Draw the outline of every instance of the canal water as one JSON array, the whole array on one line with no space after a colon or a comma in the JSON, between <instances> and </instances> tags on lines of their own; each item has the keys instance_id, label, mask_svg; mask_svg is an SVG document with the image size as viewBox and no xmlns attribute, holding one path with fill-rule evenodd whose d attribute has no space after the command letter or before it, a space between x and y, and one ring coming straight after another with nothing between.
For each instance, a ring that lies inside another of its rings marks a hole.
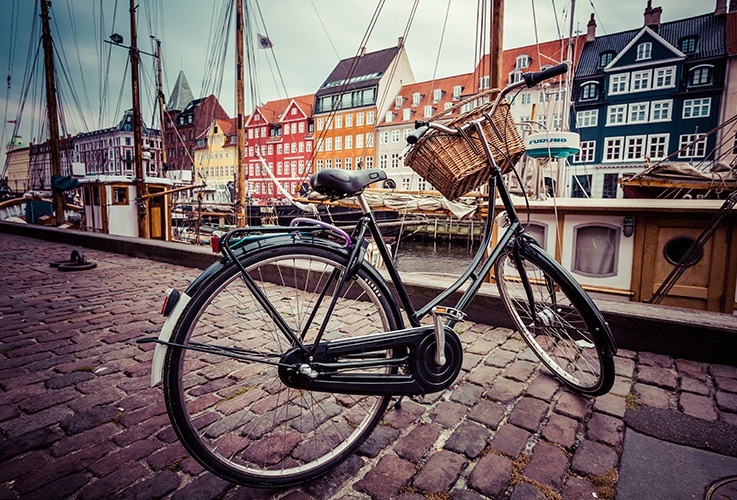
<instances>
[{"instance_id":1,"label":"canal water","mask_svg":"<svg viewBox=\"0 0 737 500\"><path fill-rule=\"evenodd\" d=\"M397 265L400 272L416 272L455 276L459 275L465 270L472 258L474 253L478 248L478 242L475 242L471 251L468 240L449 240L426 238L402 239L397 252L396 243L391 246L397 257Z\"/></svg>"}]
</instances>

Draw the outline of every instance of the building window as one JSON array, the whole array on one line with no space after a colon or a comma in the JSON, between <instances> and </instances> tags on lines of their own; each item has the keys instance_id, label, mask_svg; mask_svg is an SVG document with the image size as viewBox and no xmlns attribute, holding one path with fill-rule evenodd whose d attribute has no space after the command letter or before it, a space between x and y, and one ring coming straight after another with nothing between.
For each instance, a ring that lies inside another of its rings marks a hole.
<instances>
[{"instance_id":1,"label":"building window","mask_svg":"<svg viewBox=\"0 0 737 500\"><path fill-rule=\"evenodd\" d=\"M649 90L651 86L651 77L652 73L650 70L645 71L632 72L631 91L634 92Z\"/></svg>"},{"instance_id":2,"label":"building window","mask_svg":"<svg viewBox=\"0 0 737 500\"><path fill-rule=\"evenodd\" d=\"M373 133L366 133L365 138L365 144L366 148L373 147L374 143L374 137Z\"/></svg>"},{"instance_id":3,"label":"building window","mask_svg":"<svg viewBox=\"0 0 737 500\"><path fill-rule=\"evenodd\" d=\"M642 123L648 121L648 113L649 103L633 103L629 105L628 123Z\"/></svg>"},{"instance_id":4,"label":"building window","mask_svg":"<svg viewBox=\"0 0 737 500\"><path fill-rule=\"evenodd\" d=\"M625 120L627 105L613 105L608 107L607 114L607 120L606 125L608 126L624 124Z\"/></svg>"},{"instance_id":5,"label":"building window","mask_svg":"<svg viewBox=\"0 0 737 500\"><path fill-rule=\"evenodd\" d=\"M404 100L405 99L401 96L397 96L395 99L395 108L401 108L403 104Z\"/></svg>"},{"instance_id":6,"label":"building window","mask_svg":"<svg viewBox=\"0 0 737 500\"><path fill-rule=\"evenodd\" d=\"M581 86L580 95L581 100L594 100L598 98L598 82L589 82L591 83L586 83Z\"/></svg>"},{"instance_id":7,"label":"building window","mask_svg":"<svg viewBox=\"0 0 737 500\"><path fill-rule=\"evenodd\" d=\"M363 148L364 140L363 141L364 137L363 134L357 134L356 137L356 148L358 149Z\"/></svg>"},{"instance_id":8,"label":"building window","mask_svg":"<svg viewBox=\"0 0 737 500\"><path fill-rule=\"evenodd\" d=\"M356 114L356 125L359 126L363 126L364 124L364 113L361 112Z\"/></svg>"},{"instance_id":9,"label":"building window","mask_svg":"<svg viewBox=\"0 0 737 500\"><path fill-rule=\"evenodd\" d=\"M595 158L595 149L596 141L582 141L580 144L580 150L578 154L574 156L573 161L575 163L593 163Z\"/></svg>"},{"instance_id":10,"label":"building window","mask_svg":"<svg viewBox=\"0 0 737 500\"><path fill-rule=\"evenodd\" d=\"M709 65L703 65L691 69L689 73L688 84L689 87L703 86L710 85L712 82L713 66Z\"/></svg>"},{"instance_id":11,"label":"building window","mask_svg":"<svg viewBox=\"0 0 737 500\"><path fill-rule=\"evenodd\" d=\"M444 102L443 110L447 110L454 106L452 102L446 102L445 104Z\"/></svg>"},{"instance_id":12,"label":"building window","mask_svg":"<svg viewBox=\"0 0 737 500\"><path fill-rule=\"evenodd\" d=\"M128 205L128 186L113 186L113 205Z\"/></svg>"},{"instance_id":13,"label":"building window","mask_svg":"<svg viewBox=\"0 0 737 500\"><path fill-rule=\"evenodd\" d=\"M336 137L335 138L335 150L342 150L342 136L338 136Z\"/></svg>"},{"instance_id":14,"label":"building window","mask_svg":"<svg viewBox=\"0 0 737 500\"><path fill-rule=\"evenodd\" d=\"M332 151L332 138L329 137L325 139L325 147L326 151Z\"/></svg>"},{"instance_id":15,"label":"building window","mask_svg":"<svg viewBox=\"0 0 737 500\"><path fill-rule=\"evenodd\" d=\"M527 92L521 94L520 99L521 104L526 105L531 103L531 93Z\"/></svg>"},{"instance_id":16,"label":"building window","mask_svg":"<svg viewBox=\"0 0 737 500\"><path fill-rule=\"evenodd\" d=\"M424 117L427 118L431 117L433 114L434 109L432 106L428 105L424 107Z\"/></svg>"},{"instance_id":17,"label":"building window","mask_svg":"<svg viewBox=\"0 0 737 500\"><path fill-rule=\"evenodd\" d=\"M574 228L573 244L574 254L572 270L581 275L592 277L611 277L617 275L618 253L620 234L620 227L589 223L579 225Z\"/></svg>"},{"instance_id":18,"label":"building window","mask_svg":"<svg viewBox=\"0 0 737 500\"><path fill-rule=\"evenodd\" d=\"M592 174L587 174L585 175L574 175L572 179L572 184L571 197L576 198L590 198L591 192L591 184Z\"/></svg>"},{"instance_id":19,"label":"building window","mask_svg":"<svg viewBox=\"0 0 737 500\"><path fill-rule=\"evenodd\" d=\"M384 169L386 169L388 165L388 155L382 153L379 157L379 168Z\"/></svg>"},{"instance_id":20,"label":"building window","mask_svg":"<svg viewBox=\"0 0 737 500\"><path fill-rule=\"evenodd\" d=\"M442 98L442 93L443 93L442 89L434 89L433 92L433 102L435 103L440 102L440 101Z\"/></svg>"},{"instance_id":21,"label":"building window","mask_svg":"<svg viewBox=\"0 0 737 500\"><path fill-rule=\"evenodd\" d=\"M366 156L365 159L365 165L366 169L370 169L373 168L373 156Z\"/></svg>"},{"instance_id":22,"label":"building window","mask_svg":"<svg viewBox=\"0 0 737 500\"><path fill-rule=\"evenodd\" d=\"M510 73L508 81L510 84L519 82L522 78L522 72L520 71L515 71L511 73Z\"/></svg>"},{"instance_id":23,"label":"building window","mask_svg":"<svg viewBox=\"0 0 737 500\"><path fill-rule=\"evenodd\" d=\"M336 115L335 118L335 128L342 128L342 115ZM292 130L292 133L294 133L294 130Z\"/></svg>"},{"instance_id":24,"label":"building window","mask_svg":"<svg viewBox=\"0 0 737 500\"><path fill-rule=\"evenodd\" d=\"M408 177L403 177L402 180L402 189L406 191L409 191L411 187L411 179Z\"/></svg>"},{"instance_id":25,"label":"building window","mask_svg":"<svg viewBox=\"0 0 737 500\"><path fill-rule=\"evenodd\" d=\"M392 153L391 156L391 168L398 168L399 166L399 153Z\"/></svg>"},{"instance_id":26,"label":"building window","mask_svg":"<svg viewBox=\"0 0 737 500\"><path fill-rule=\"evenodd\" d=\"M652 160L660 160L666 158L668 151L668 146L669 134L654 134L648 136L647 156Z\"/></svg>"},{"instance_id":27,"label":"building window","mask_svg":"<svg viewBox=\"0 0 737 500\"><path fill-rule=\"evenodd\" d=\"M652 42L646 42L638 44L637 49L636 60L638 61L648 59L650 59L652 55Z\"/></svg>"},{"instance_id":28,"label":"building window","mask_svg":"<svg viewBox=\"0 0 737 500\"><path fill-rule=\"evenodd\" d=\"M626 144L625 159L628 160L636 160L634 161L644 160L645 152L645 144L646 136L631 136L626 138Z\"/></svg>"},{"instance_id":29,"label":"building window","mask_svg":"<svg viewBox=\"0 0 737 500\"><path fill-rule=\"evenodd\" d=\"M318 131L322 131L324 128L324 119L322 118L318 118L317 121L317 129ZM249 132L250 134L250 129Z\"/></svg>"},{"instance_id":30,"label":"building window","mask_svg":"<svg viewBox=\"0 0 737 500\"><path fill-rule=\"evenodd\" d=\"M685 54L694 53L697 51L697 43L698 37L694 36L691 36L684 38L679 41L679 50Z\"/></svg>"},{"instance_id":31,"label":"building window","mask_svg":"<svg viewBox=\"0 0 737 500\"><path fill-rule=\"evenodd\" d=\"M680 135L679 142L679 158L702 158L705 156L706 144L706 139L705 135L691 134Z\"/></svg>"},{"instance_id":32,"label":"building window","mask_svg":"<svg viewBox=\"0 0 737 500\"><path fill-rule=\"evenodd\" d=\"M418 106L421 100L421 95L419 92L415 92L412 96L412 106Z\"/></svg>"},{"instance_id":33,"label":"building window","mask_svg":"<svg viewBox=\"0 0 737 500\"><path fill-rule=\"evenodd\" d=\"M615 173L611 173L609 174L604 174L602 196L602 198L617 198L617 183L619 175Z\"/></svg>"},{"instance_id":34,"label":"building window","mask_svg":"<svg viewBox=\"0 0 737 500\"><path fill-rule=\"evenodd\" d=\"M380 143L381 144L385 144L389 142L389 132L387 131L382 131L379 133Z\"/></svg>"},{"instance_id":35,"label":"building window","mask_svg":"<svg viewBox=\"0 0 737 500\"><path fill-rule=\"evenodd\" d=\"M576 117L576 128L597 127L598 110L587 110L577 112Z\"/></svg>"},{"instance_id":36,"label":"building window","mask_svg":"<svg viewBox=\"0 0 737 500\"><path fill-rule=\"evenodd\" d=\"M403 121L408 121L411 119L412 111L409 109L404 109L403 112Z\"/></svg>"},{"instance_id":37,"label":"building window","mask_svg":"<svg viewBox=\"0 0 737 500\"><path fill-rule=\"evenodd\" d=\"M385 118L385 122L389 123L393 121L394 113L390 111L387 111Z\"/></svg>"},{"instance_id":38,"label":"building window","mask_svg":"<svg viewBox=\"0 0 737 500\"><path fill-rule=\"evenodd\" d=\"M599 54L599 67L603 68L607 66L613 59L615 54L613 51L607 51Z\"/></svg>"},{"instance_id":39,"label":"building window","mask_svg":"<svg viewBox=\"0 0 737 500\"><path fill-rule=\"evenodd\" d=\"M665 100L663 101L653 101L651 104L651 111L650 122L671 121L672 100Z\"/></svg>"},{"instance_id":40,"label":"building window","mask_svg":"<svg viewBox=\"0 0 737 500\"><path fill-rule=\"evenodd\" d=\"M342 168L342 159L340 158L336 158L335 161L335 168L340 169Z\"/></svg>"},{"instance_id":41,"label":"building window","mask_svg":"<svg viewBox=\"0 0 737 500\"><path fill-rule=\"evenodd\" d=\"M709 116L710 110L710 104L711 98L702 98L698 99L692 99L684 101L682 118L690 118L705 117Z\"/></svg>"},{"instance_id":42,"label":"building window","mask_svg":"<svg viewBox=\"0 0 737 500\"><path fill-rule=\"evenodd\" d=\"M453 99L456 100L460 99L462 91L462 87L463 86L457 85L453 87Z\"/></svg>"},{"instance_id":43,"label":"building window","mask_svg":"<svg viewBox=\"0 0 737 500\"><path fill-rule=\"evenodd\" d=\"M530 58L529 56L525 54L526 55L521 55L516 58L516 61L515 68L519 69L523 69L529 67L530 63Z\"/></svg>"},{"instance_id":44,"label":"building window","mask_svg":"<svg viewBox=\"0 0 737 500\"><path fill-rule=\"evenodd\" d=\"M605 143L604 156L603 161L608 162L617 161L621 160L622 156L623 139L624 138L620 137L605 138Z\"/></svg>"},{"instance_id":45,"label":"building window","mask_svg":"<svg viewBox=\"0 0 737 500\"><path fill-rule=\"evenodd\" d=\"M353 125L353 115L354 114L350 113L346 115L345 116L345 127L352 127ZM302 123L300 123L300 132L302 132Z\"/></svg>"},{"instance_id":46,"label":"building window","mask_svg":"<svg viewBox=\"0 0 737 500\"><path fill-rule=\"evenodd\" d=\"M344 162L345 170L352 170L352 158L350 157L346 157Z\"/></svg>"},{"instance_id":47,"label":"building window","mask_svg":"<svg viewBox=\"0 0 737 500\"><path fill-rule=\"evenodd\" d=\"M620 94L628 92L629 80L629 72L624 74L616 75L612 75L610 78L610 83L609 94Z\"/></svg>"},{"instance_id":48,"label":"building window","mask_svg":"<svg viewBox=\"0 0 737 500\"><path fill-rule=\"evenodd\" d=\"M375 112L373 111L369 111L367 112L366 113L366 125L373 125L374 123Z\"/></svg>"},{"instance_id":49,"label":"building window","mask_svg":"<svg viewBox=\"0 0 737 500\"><path fill-rule=\"evenodd\" d=\"M351 135L347 135L346 137L345 135L344 146L346 150L351 149L352 149L353 145L353 136Z\"/></svg>"},{"instance_id":50,"label":"building window","mask_svg":"<svg viewBox=\"0 0 737 500\"><path fill-rule=\"evenodd\" d=\"M399 129L395 129L391 131L391 142L396 143L400 141L400 131Z\"/></svg>"}]
</instances>

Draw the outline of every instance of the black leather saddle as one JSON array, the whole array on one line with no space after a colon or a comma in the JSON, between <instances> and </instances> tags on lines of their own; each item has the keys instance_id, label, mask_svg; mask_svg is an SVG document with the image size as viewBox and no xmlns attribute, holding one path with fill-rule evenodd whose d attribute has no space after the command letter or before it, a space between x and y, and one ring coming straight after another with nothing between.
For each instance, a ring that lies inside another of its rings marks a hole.
<instances>
[{"instance_id":1,"label":"black leather saddle","mask_svg":"<svg viewBox=\"0 0 737 500\"><path fill-rule=\"evenodd\" d=\"M311 188L315 191L331 198L336 199L354 195L359 193L365 189L370 184L387 179L386 171L378 169L372 169L356 171L351 171L331 168L319 171L310 177Z\"/></svg>"}]
</instances>

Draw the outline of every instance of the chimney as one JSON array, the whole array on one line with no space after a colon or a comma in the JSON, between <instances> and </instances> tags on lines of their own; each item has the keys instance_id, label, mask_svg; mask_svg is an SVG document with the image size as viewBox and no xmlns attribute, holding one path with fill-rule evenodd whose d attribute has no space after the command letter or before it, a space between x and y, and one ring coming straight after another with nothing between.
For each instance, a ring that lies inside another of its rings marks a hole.
<instances>
[{"instance_id":1,"label":"chimney","mask_svg":"<svg viewBox=\"0 0 737 500\"><path fill-rule=\"evenodd\" d=\"M587 25L587 29L586 42L591 42L595 40L596 38L596 23L594 19L594 13L592 13L589 21Z\"/></svg>"},{"instance_id":2,"label":"chimney","mask_svg":"<svg viewBox=\"0 0 737 500\"><path fill-rule=\"evenodd\" d=\"M402 48L404 45L404 37L400 36L399 38L398 36L398 41L397 46L398 48ZM727 0L723 0L725 1Z\"/></svg>"},{"instance_id":3,"label":"chimney","mask_svg":"<svg viewBox=\"0 0 737 500\"><path fill-rule=\"evenodd\" d=\"M727 0L716 0L716 5L714 13L715 16L723 15L727 13Z\"/></svg>"},{"instance_id":4,"label":"chimney","mask_svg":"<svg viewBox=\"0 0 737 500\"><path fill-rule=\"evenodd\" d=\"M727 12L737 12L737 0L730 0L729 3L729 11Z\"/></svg>"},{"instance_id":5,"label":"chimney","mask_svg":"<svg viewBox=\"0 0 737 500\"><path fill-rule=\"evenodd\" d=\"M646 8L644 14L644 25L652 29L657 32L659 28L660 24L660 17L662 12L662 8L658 7L652 8L652 0L648 0Z\"/></svg>"}]
</instances>

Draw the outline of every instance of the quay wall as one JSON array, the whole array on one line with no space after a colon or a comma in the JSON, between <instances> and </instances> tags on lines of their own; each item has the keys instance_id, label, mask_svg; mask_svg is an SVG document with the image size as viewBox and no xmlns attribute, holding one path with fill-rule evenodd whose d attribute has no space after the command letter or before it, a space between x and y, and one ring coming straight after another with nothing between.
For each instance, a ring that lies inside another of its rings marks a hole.
<instances>
[{"instance_id":1,"label":"quay wall","mask_svg":"<svg viewBox=\"0 0 737 500\"><path fill-rule=\"evenodd\" d=\"M597 300L597 304L609 323L619 348L637 351L647 351L684 359L737 366L737 317L731 315L632 302L618 302ZM13 234L147 259L203 269L218 259L219 255L213 254L208 247L93 233L33 225L5 222L0 221L0 233ZM468 319L475 322L511 328L512 324L503 306L494 285L484 284L479 294L467 310ZM425 303L446 287L451 282L433 276L409 273L402 276L408 289L417 306ZM60 255L58 259L65 259L67 255Z\"/></svg>"}]
</instances>

